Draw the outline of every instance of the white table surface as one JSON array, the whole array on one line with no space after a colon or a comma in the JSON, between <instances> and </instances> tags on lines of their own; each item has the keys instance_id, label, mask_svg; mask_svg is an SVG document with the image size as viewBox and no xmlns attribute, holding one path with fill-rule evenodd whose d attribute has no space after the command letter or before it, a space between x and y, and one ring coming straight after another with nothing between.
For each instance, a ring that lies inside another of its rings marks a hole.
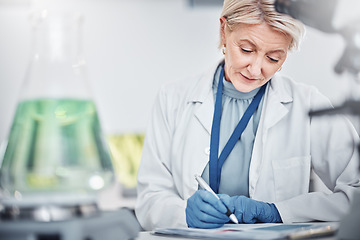
<instances>
[{"instance_id":1,"label":"white table surface","mask_svg":"<svg viewBox=\"0 0 360 240\"><path fill-rule=\"evenodd\" d=\"M160 236L154 235L149 232L140 232L136 240L168 240L166 239L173 240L171 239L178 240L199 240L199 238L184 238L178 237L164 236ZM328 236L326 237L307 238L306 239L306 240L310 240L314 239L319 240L337 240L336 236Z\"/></svg>"},{"instance_id":2,"label":"white table surface","mask_svg":"<svg viewBox=\"0 0 360 240\"><path fill-rule=\"evenodd\" d=\"M153 234L149 231L142 231L144 232L140 232L136 240L159 240L164 239L162 240L168 239L172 239L176 240L187 239L187 240L194 239L201 239L199 238L179 237L180 236L159 235L155 235ZM240 224L236 226L236 229L241 229L246 231L247 230L262 227L270 226L275 225L279 225L277 224ZM325 226L331 226L335 228L339 228L339 224L335 222L331 223L331 222L326 223L324 222L313 223L310 223L314 225ZM326 235L328 236L320 237L307 238L305 239L329 240L333 240L337 239L336 235ZM233 228L232 224L228 225L230 226L223 226L226 228L228 227ZM298 224L302 224L304 223L300 223Z\"/></svg>"}]
</instances>

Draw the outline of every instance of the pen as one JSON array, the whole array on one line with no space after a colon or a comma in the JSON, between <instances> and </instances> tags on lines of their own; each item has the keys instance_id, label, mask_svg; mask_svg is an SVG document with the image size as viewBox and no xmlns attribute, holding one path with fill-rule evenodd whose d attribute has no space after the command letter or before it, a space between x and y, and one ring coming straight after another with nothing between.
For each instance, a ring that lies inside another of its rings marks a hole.
<instances>
[{"instance_id":1,"label":"pen","mask_svg":"<svg viewBox=\"0 0 360 240\"><path fill-rule=\"evenodd\" d=\"M210 187L201 176L197 175L195 175L195 178L201 187L208 191L212 194L218 199L221 201L221 200L218 196ZM234 214L230 211L226 205L224 204L227 210L226 216L227 215L234 223L238 224L238 221Z\"/></svg>"}]
</instances>

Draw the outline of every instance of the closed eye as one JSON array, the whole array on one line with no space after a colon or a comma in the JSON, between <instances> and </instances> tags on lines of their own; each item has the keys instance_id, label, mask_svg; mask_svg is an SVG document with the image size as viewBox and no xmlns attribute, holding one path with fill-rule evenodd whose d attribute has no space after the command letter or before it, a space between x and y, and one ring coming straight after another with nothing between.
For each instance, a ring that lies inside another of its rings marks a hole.
<instances>
[{"instance_id":1,"label":"closed eye","mask_svg":"<svg viewBox=\"0 0 360 240\"><path fill-rule=\"evenodd\" d=\"M254 52L252 50L248 49L241 48L242 51L246 53L249 53Z\"/></svg>"},{"instance_id":2,"label":"closed eye","mask_svg":"<svg viewBox=\"0 0 360 240\"><path fill-rule=\"evenodd\" d=\"M268 56L268 59L271 61L276 63L280 61L279 60Z\"/></svg>"}]
</instances>

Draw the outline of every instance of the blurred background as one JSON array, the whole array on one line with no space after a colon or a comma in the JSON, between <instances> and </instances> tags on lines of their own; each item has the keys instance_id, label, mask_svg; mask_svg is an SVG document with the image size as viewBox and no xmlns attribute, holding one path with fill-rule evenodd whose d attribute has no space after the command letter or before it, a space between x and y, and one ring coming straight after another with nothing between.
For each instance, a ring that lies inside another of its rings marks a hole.
<instances>
[{"instance_id":1,"label":"blurred background","mask_svg":"<svg viewBox=\"0 0 360 240\"><path fill-rule=\"evenodd\" d=\"M114 136L135 135L141 147L142 141L141 135L145 132L154 100L160 86L166 82L178 80L201 72L217 62L223 56L217 47L219 40L219 18L222 6L222 0L0 0L0 143L6 140L17 104L19 91L30 59L31 33L29 15L31 11L45 8L49 9L77 11L83 14L85 21L83 27L83 46L87 69L87 78L90 83L104 133L109 136L110 148L116 148L119 138L113 139ZM340 105L347 97L351 86L349 76L335 74L333 68L343 52L345 43L341 36L334 34L327 34L308 27L306 36L299 51L290 53L281 73L290 77L297 81L314 85L324 94L330 98L334 105ZM339 4L334 22L335 26L340 27L359 17L360 2L356 0L341 0ZM119 196L117 188L112 203L133 205L133 199L128 203L121 200L115 203L115 198ZM357 128L359 120L354 118L353 122Z\"/></svg>"}]
</instances>

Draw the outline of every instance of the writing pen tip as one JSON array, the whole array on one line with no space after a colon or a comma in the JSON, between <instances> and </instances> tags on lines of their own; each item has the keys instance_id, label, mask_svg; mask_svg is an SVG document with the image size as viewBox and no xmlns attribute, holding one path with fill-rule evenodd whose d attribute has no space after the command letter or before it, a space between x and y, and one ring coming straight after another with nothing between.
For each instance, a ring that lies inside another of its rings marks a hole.
<instances>
[{"instance_id":1,"label":"writing pen tip","mask_svg":"<svg viewBox=\"0 0 360 240\"><path fill-rule=\"evenodd\" d=\"M234 223L239 224L239 223L237 219L234 214L231 214L229 217Z\"/></svg>"}]
</instances>

